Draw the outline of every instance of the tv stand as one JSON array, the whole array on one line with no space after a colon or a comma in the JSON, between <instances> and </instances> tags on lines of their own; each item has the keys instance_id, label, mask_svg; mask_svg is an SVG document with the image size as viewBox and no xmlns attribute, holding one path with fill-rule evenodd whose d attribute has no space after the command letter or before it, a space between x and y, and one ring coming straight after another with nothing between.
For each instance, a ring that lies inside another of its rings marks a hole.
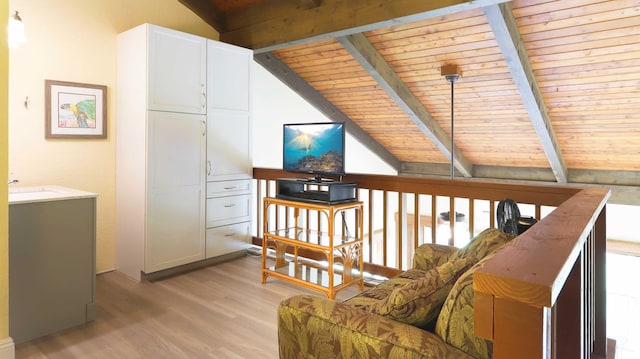
<instances>
[{"instance_id":1,"label":"tv stand","mask_svg":"<svg viewBox=\"0 0 640 359\"><path fill-rule=\"evenodd\" d=\"M321 184L335 182L333 179L317 177L310 177L312 178L300 179L295 179L298 181L303 181L312 184Z\"/></svg>"},{"instance_id":2,"label":"tv stand","mask_svg":"<svg viewBox=\"0 0 640 359\"><path fill-rule=\"evenodd\" d=\"M310 178L307 179L308 182L321 183L334 182L334 179L324 178L319 174L314 174L314 177Z\"/></svg>"},{"instance_id":3,"label":"tv stand","mask_svg":"<svg viewBox=\"0 0 640 359\"><path fill-rule=\"evenodd\" d=\"M294 179L276 179L276 198L310 203L331 205L354 202L356 201L356 183L341 182L323 179L322 182L317 182L315 178L310 178Z\"/></svg>"}]
</instances>

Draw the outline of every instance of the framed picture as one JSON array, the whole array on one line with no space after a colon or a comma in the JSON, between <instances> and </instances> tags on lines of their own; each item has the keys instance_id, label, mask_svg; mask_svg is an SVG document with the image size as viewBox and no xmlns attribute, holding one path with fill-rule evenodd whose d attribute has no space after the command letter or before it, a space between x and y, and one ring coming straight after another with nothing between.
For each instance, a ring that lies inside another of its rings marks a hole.
<instances>
[{"instance_id":1,"label":"framed picture","mask_svg":"<svg viewBox=\"0 0 640 359\"><path fill-rule=\"evenodd\" d=\"M82 138L103 139L107 137L107 109L106 105L107 91L107 86L48 80L45 80L45 138Z\"/></svg>"}]
</instances>

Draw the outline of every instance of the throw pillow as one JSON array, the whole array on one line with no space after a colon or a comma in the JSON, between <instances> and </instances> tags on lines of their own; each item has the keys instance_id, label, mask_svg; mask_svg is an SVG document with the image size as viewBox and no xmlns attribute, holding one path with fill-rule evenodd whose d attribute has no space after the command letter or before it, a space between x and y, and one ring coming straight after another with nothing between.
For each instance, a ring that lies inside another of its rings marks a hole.
<instances>
[{"instance_id":1,"label":"throw pillow","mask_svg":"<svg viewBox=\"0 0 640 359\"><path fill-rule=\"evenodd\" d=\"M472 265L467 259L459 259L445 263L427 272L421 277L393 290L386 299L379 301L371 307L371 312L405 323L424 328L437 317L441 307L458 277Z\"/></svg>"},{"instance_id":2,"label":"throw pillow","mask_svg":"<svg viewBox=\"0 0 640 359\"><path fill-rule=\"evenodd\" d=\"M385 301L394 290L425 276L426 271L415 269L410 269L374 287L368 289L344 301L345 304L371 312L374 306L381 301Z\"/></svg>"},{"instance_id":3,"label":"throw pillow","mask_svg":"<svg viewBox=\"0 0 640 359\"><path fill-rule=\"evenodd\" d=\"M449 293L438 316L435 329L435 333L441 337L445 342L465 352L475 358L482 359L491 359L493 350L492 342L488 340L475 336L473 325L474 325L474 301L473 278L475 271L493 256L496 253L491 253L460 276Z\"/></svg>"},{"instance_id":4,"label":"throw pillow","mask_svg":"<svg viewBox=\"0 0 640 359\"><path fill-rule=\"evenodd\" d=\"M475 263L492 253L504 245L508 243L515 237L514 235L505 233L496 228L488 228L477 235L469 244L457 251L456 255L453 257L456 259L468 258L474 263Z\"/></svg>"}]
</instances>

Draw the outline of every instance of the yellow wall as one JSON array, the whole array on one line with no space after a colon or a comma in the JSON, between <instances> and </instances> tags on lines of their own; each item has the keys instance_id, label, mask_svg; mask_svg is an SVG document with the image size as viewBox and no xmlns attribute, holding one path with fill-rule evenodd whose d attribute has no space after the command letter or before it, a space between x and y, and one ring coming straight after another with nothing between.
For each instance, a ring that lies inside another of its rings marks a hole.
<instances>
[{"instance_id":1,"label":"yellow wall","mask_svg":"<svg viewBox=\"0 0 640 359\"><path fill-rule=\"evenodd\" d=\"M0 26L3 31L0 31L0 53L0 341L8 337L8 224L7 186L5 181L7 178L7 131L8 65L8 51L6 43L6 33L4 30L7 26ZM8 0L0 0L0 24L6 24L8 19Z\"/></svg>"},{"instance_id":2,"label":"yellow wall","mask_svg":"<svg viewBox=\"0 0 640 359\"><path fill-rule=\"evenodd\" d=\"M219 34L176 0L52 0L46 1L10 0L10 10L19 10L26 28L27 44L10 51L9 140L9 178L19 180L21 185L55 184L98 193L97 246L97 272L115 267L115 212L114 208L115 188L115 128L118 124L115 113L117 34L140 24L147 22L215 39ZM108 86L108 140L44 140L44 79L104 85Z\"/></svg>"}]
</instances>

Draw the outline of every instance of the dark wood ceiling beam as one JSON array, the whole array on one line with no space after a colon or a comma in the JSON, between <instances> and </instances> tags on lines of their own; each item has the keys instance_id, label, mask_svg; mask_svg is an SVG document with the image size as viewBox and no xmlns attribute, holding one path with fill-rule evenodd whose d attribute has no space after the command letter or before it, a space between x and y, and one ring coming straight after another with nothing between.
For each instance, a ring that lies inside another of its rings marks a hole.
<instances>
[{"instance_id":1,"label":"dark wood ceiling beam","mask_svg":"<svg viewBox=\"0 0 640 359\"><path fill-rule=\"evenodd\" d=\"M558 183L567 183L567 168L545 104L515 20L514 16L508 3L486 6L483 9L507 64L524 103L554 175Z\"/></svg>"},{"instance_id":2,"label":"dark wood ceiling beam","mask_svg":"<svg viewBox=\"0 0 640 359\"><path fill-rule=\"evenodd\" d=\"M216 7L215 3L209 0L178 0L184 5L210 25L219 33L223 33L227 31L226 24L226 18L223 12Z\"/></svg>"},{"instance_id":3,"label":"dark wood ceiling beam","mask_svg":"<svg viewBox=\"0 0 640 359\"><path fill-rule=\"evenodd\" d=\"M253 49L257 52L266 52L292 45L323 39L349 35L379 28L436 17L508 1L509 0L429 0L374 0L273 0L229 13L226 19L227 31L221 31L221 41ZM310 8L300 4L309 2L319 4ZM198 2L206 0L180 0L184 2Z\"/></svg>"},{"instance_id":4,"label":"dark wood ceiling beam","mask_svg":"<svg viewBox=\"0 0 640 359\"><path fill-rule=\"evenodd\" d=\"M401 162L383 146L381 145L351 119L328 100L272 53L263 53L259 54L254 54L254 60L261 65L272 74L332 121L337 122L344 122L348 133L357 140L370 151L390 166L396 171L400 170Z\"/></svg>"},{"instance_id":5,"label":"dark wood ceiling beam","mask_svg":"<svg viewBox=\"0 0 640 359\"><path fill-rule=\"evenodd\" d=\"M356 60L408 116L415 124L437 147L450 161L452 157L451 137L442 129L429 112L415 96L408 87L398 76L382 56L369 41L364 34L355 34L342 37L337 39ZM461 152L453 148L453 161L456 170L465 177L472 177L472 164Z\"/></svg>"}]
</instances>

